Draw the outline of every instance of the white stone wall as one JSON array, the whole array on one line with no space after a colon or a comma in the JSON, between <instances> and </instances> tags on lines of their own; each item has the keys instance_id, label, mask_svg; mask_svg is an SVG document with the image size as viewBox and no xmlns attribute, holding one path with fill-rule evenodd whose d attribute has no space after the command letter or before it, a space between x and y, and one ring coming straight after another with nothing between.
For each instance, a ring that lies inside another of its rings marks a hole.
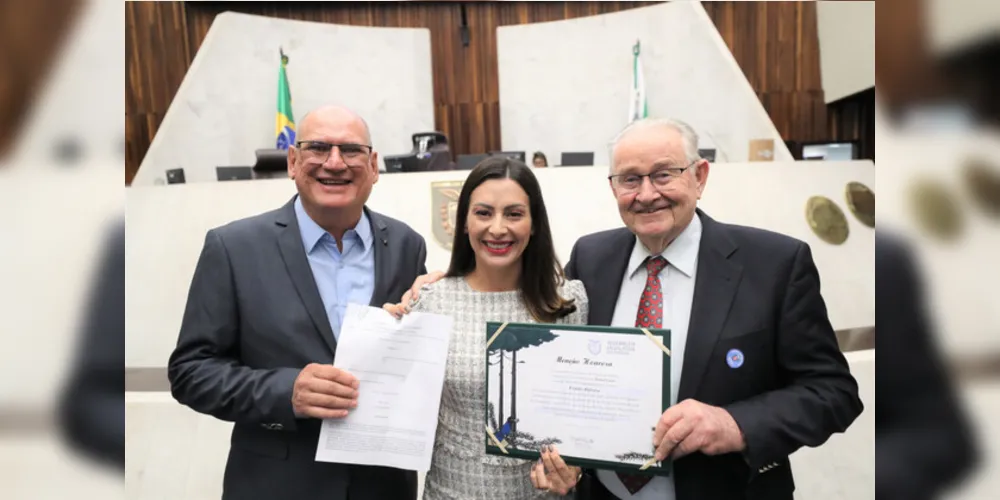
<instances>
[{"instance_id":1,"label":"white stone wall","mask_svg":"<svg viewBox=\"0 0 1000 500\"><path fill-rule=\"evenodd\" d=\"M640 39L646 86L649 116L682 118L696 128L702 138L702 147L717 148L717 162L748 161L750 139L774 139L776 160L792 160L791 155L729 49L700 3L683 1L570 20L499 27L497 33L502 146L507 151L544 151L551 165L558 165L561 152L594 151L596 165L608 165L608 143L627 123L632 75L632 45Z\"/></svg>"},{"instance_id":2,"label":"white stone wall","mask_svg":"<svg viewBox=\"0 0 1000 500\"><path fill-rule=\"evenodd\" d=\"M253 166L257 149L274 147L280 46L290 58L287 70L296 123L311 109L326 104L343 104L355 110L368 121L376 151L384 155L400 154L412 150L412 133L434 130L433 91L431 72L430 37L428 29L359 27L273 18L226 12L217 16L169 108L132 184L139 186L165 182L165 169L184 168L187 182L216 182L216 166Z\"/></svg>"},{"instance_id":3,"label":"white stone wall","mask_svg":"<svg viewBox=\"0 0 1000 500\"><path fill-rule=\"evenodd\" d=\"M850 2L817 2L816 6L821 65L821 77L825 101L829 103L875 86L875 3L871 1L854 1Z\"/></svg>"}]
</instances>

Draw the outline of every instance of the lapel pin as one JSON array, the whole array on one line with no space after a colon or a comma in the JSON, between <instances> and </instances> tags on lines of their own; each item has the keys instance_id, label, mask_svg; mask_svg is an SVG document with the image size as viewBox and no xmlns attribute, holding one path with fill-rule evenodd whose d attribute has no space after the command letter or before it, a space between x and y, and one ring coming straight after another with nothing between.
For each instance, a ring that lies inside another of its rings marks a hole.
<instances>
[{"instance_id":1,"label":"lapel pin","mask_svg":"<svg viewBox=\"0 0 1000 500\"><path fill-rule=\"evenodd\" d=\"M744 355L739 349L732 349L727 352L726 357L726 361L729 367L734 369L739 368L742 366L745 360Z\"/></svg>"}]
</instances>

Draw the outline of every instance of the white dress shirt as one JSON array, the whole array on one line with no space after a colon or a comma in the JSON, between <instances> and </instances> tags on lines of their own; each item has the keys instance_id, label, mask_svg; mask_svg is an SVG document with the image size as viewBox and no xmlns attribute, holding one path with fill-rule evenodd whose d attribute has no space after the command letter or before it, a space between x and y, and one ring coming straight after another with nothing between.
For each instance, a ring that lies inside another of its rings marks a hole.
<instances>
[{"instance_id":1,"label":"white dress shirt","mask_svg":"<svg viewBox=\"0 0 1000 500\"><path fill-rule=\"evenodd\" d=\"M686 229L660 254L667 260L668 264L659 274L662 292L663 328L670 330L671 366L670 381L670 405L676 404L692 306L702 229L700 218L696 214ZM653 254L637 239L627 265L612 318L611 326L634 327L639 304L647 279L645 259ZM609 491L623 500L673 500L675 496L673 476L665 477L655 477L634 495L630 495L614 471L598 470L597 477Z\"/></svg>"}]
</instances>

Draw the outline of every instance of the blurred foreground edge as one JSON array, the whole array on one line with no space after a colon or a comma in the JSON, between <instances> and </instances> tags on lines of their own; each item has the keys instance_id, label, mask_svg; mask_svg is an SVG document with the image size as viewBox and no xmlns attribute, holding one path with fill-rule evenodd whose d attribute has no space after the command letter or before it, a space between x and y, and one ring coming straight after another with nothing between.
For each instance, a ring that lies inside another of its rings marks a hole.
<instances>
[{"instance_id":1,"label":"blurred foreground edge","mask_svg":"<svg viewBox=\"0 0 1000 500\"><path fill-rule=\"evenodd\" d=\"M117 221L104 248L94 281L96 285L87 299L86 321L75 348L76 357L59 399L58 422L60 435L73 449L99 462L125 470L125 457L124 347L125 271L125 221Z\"/></svg>"},{"instance_id":2,"label":"blurred foreground edge","mask_svg":"<svg viewBox=\"0 0 1000 500\"><path fill-rule=\"evenodd\" d=\"M931 331L922 286L912 255L903 240L880 230L876 237L876 320L879 330L876 340L877 350L888 354L881 357L876 384L875 426L876 444L876 498L881 500L898 499L935 499L968 477L978 464L980 452L967 416L959 401L954 384Z\"/></svg>"}]
</instances>

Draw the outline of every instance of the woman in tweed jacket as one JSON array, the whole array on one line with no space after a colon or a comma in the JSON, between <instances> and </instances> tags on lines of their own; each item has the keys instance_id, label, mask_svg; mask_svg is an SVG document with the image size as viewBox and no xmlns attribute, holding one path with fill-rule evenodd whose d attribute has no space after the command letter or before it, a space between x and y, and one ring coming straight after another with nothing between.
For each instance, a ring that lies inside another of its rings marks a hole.
<instances>
[{"instance_id":1,"label":"woman in tweed jacket","mask_svg":"<svg viewBox=\"0 0 1000 500\"><path fill-rule=\"evenodd\" d=\"M553 498L567 494L579 477L579 468L566 466L555 450L543 450L543 460L538 463L484 454L483 416L485 411L485 334L487 321L586 324L588 302L582 282L566 280L556 256L541 190L531 169L519 161L503 157L486 158L470 172L459 197L450 267L443 278L426 287L412 306L386 305L385 309L399 317L410 310L449 315L454 319L431 468L425 477L424 500L514 499Z\"/></svg>"}]
</instances>

